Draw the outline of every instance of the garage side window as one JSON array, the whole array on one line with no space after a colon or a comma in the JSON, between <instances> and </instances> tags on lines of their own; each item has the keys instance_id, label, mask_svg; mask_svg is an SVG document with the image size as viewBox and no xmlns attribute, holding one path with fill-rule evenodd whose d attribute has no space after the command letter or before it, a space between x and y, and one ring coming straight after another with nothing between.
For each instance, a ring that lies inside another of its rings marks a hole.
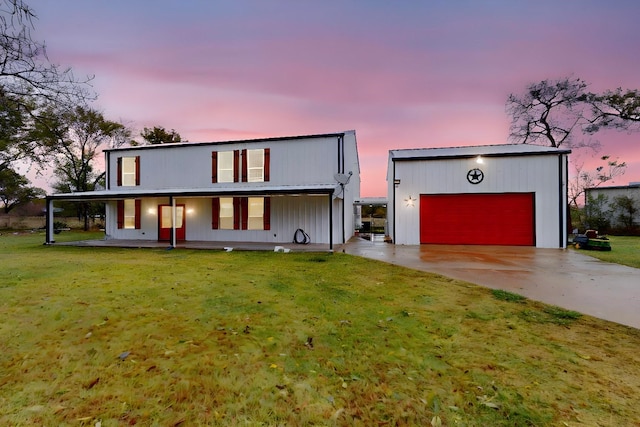
<instances>
[{"instance_id":1,"label":"garage side window","mask_svg":"<svg viewBox=\"0 0 640 427\"><path fill-rule=\"evenodd\" d=\"M140 185L140 156L133 157L118 157L117 164L117 186L136 186Z\"/></svg>"}]
</instances>

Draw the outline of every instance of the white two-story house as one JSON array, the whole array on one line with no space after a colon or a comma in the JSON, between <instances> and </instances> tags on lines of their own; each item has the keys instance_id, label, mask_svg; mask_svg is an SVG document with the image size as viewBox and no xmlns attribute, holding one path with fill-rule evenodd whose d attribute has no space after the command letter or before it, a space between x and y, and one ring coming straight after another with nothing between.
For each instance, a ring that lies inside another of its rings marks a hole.
<instances>
[{"instance_id":1,"label":"white two-story house","mask_svg":"<svg viewBox=\"0 0 640 427\"><path fill-rule=\"evenodd\" d=\"M171 247L187 241L290 243L297 229L303 229L313 243L327 244L331 250L334 244L346 242L354 232L352 204L359 197L360 175L355 130L340 133L205 143L184 143L141 146L106 150L106 190L81 193L54 194L47 198L47 243L53 243L53 210L56 201L104 201L106 205L105 239L166 241Z\"/></svg>"}]
</instances>

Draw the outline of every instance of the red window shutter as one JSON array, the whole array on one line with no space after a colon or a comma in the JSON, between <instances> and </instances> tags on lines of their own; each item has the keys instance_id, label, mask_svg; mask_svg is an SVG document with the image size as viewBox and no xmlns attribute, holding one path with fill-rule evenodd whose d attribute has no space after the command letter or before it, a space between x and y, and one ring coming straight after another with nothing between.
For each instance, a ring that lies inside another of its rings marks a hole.
<instances>
[{"instance_id":1,"label":"red window shutter","mask_svg":"<svg viewBox=\"0 0 640 427\"><path fill-rule=\"evenodd\" d=\"M136 156L135 159L135 185L138 186L140 185L140 156Z\"/></svg>"},{"instance_id":2,"label":"red window shutter","mask_svg":"<svg viewBox=\"0 0 640 427\"><path fill-rule=\"evenodd\" d=\"M241 202L241 198L239 197L234 197L233 200L233 215L234 227L235 231L240 229L240 224Z\"/></svg>"},{"instance_id":3,"label":"red window shutter","mask_svg":"<svg viewBox=\"0 0 640 427\"><path fill-rule=\"evenodd\" d=\"M264 181L266 182L270 180L270 149L265 147L264 152Z\"/></svg>"},{"instance_id":4,"label":"red window shutter","mask_svg":"<svg viewBox=\"0 0 640 427\"><path fill-rule=\"evenodd\" d=\"M218 197L214 197L213 199L212 197L212 229L219 229L220 206L220 200Z\"/></svg>"},{"instance_id":5,"label":"red window shutter","mask_svg":"<svg viewBox=\"0 0 640 427\"><path fill-rule=\"evenodd\" d=\"M243 148L242 153L242 182L247 182L248 180L248 167L247 150Z\"/></svg>"},{"instance_id":6,"label":"red window shutter","mask_svg":"<svg viewBox=\"0 0 640 427\"><path fill-rule=\"evenodd\" d=\"M124 200L118 200L117 203L117 228L121 230L124 226Z\"/></svg>"},{"instance_id":7,"label":"red window shutter","mask_svg":"<svg viewBox=\"0 0 640 427\"><path fill-rule=\"evenodd\" d=\"M141 200L136 198L135 203L135 220L134 218L135 224L135 229L141 229ZM138 160L136 157L136 164L138 164Z\"/></svg>"},{"instance_id":8,"label":"red window shutter","mask_svg":"<svg viewBox=\"0 0 640 427\"><path fill-rule=\"evenodd\" d=\"M212 183L217 183L217 167L218 169L217 162L217 156L218 152L214 151L212 153Z\"/></svg>"},{"instance_id":9,"label":"red window shutter","mask_svg":"<svg viewBox=\"0 0 640 427\"><path fill-rule=\"evenodd\" d=\"M240 155L240 151L238 150L234 150L233 167L233 181L238 183L239 179L239 170L240 160L239 162Z\"/></svg>"},{"instance_id":10,"label":"red window shutter","mask_svg":"<svg viewBox=\"0 0 640 427\"><path fill-rule=\"evenodd\" d=\"M122 186L122 157L118 157L117 160L117 186Z\"/></svg>"},{"instance_id":11,"label":"red window shutter","mask_svg":"<svg viewBox=\"0 0 640 427\"><path fill-rule=\"evenodd\" d=\"M263 220L263 226L264 230L270 230L270 197L265 197L263 207L264 205Z\"/></svg>"},{"instance_id":12,"label":"red window shutter","mask_svg":"<svg viewBox=\"0 0 640 427\"><path fill-rule=\"evenodd\" d=\"M248 228L248 198L246 197L242 197L241 200L241 204L242 226L242 230L247 230Z\"/></svg>"}]
</instances>

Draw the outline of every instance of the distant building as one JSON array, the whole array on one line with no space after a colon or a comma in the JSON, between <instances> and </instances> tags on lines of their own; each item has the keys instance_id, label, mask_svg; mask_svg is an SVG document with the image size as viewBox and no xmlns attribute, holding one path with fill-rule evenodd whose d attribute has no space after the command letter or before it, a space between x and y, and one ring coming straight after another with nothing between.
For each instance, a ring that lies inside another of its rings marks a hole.
<instances>
[{"instance_id":1,"label":"distant building","mask_svg":"<svg viewBox=\"0 0 640 427\"><path fill-rule=\"evenodd\" d=\"M597 199L600 194L606 198L601 209L602 210L610 213L609 217L610 219L611 227L616 228L624 227L626 225L621 222L618 214L620 213L613 210L616 197L628 197L635 202L635 207L639 210L635 214L632 219L634 226L640 226L640 182L632 182L627 186L621 186L599 187L590 188L585 190L585 205L589 205L589 198Z\"/></svg>"}]
</instances>

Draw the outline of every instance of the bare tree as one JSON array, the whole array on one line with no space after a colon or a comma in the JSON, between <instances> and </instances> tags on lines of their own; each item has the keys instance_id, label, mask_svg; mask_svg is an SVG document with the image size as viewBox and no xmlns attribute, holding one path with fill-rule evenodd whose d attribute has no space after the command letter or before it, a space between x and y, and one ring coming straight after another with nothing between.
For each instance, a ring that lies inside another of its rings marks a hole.
<instances>
[{"instance_id":1,"label":"bare tree","mask_svg":"<svg viewBox=\"0 0 640 427\"><path fill-rule=\"evenodd\" d=\"M27 160L42 165L53 151L52 147L44 147L39 140L31 138L30 130L39 119L41 111L51 105L68 108L95 98L94 94L89 91L91 77L77 80L70 68L63 68L50 62L47 56L45 44L32 38L33 21L36 17L35 12L22 0L0 0L0 170L8 168L16 161Z\"/></svg>"},{"instance_id":2,"label":"bare tree","mask_svg":"<svg viewBox=\"0 0 640 427\"><path fill-rule=\"evenodd\" d=\"M76 78L70 68L63 68L50 62L47 56L45 43L33 40L31 33L35 12L22 0L0 0L0 86L4 92L14 95L18 99L36 97L57 103L64 102L73 104L77 103L78 99L85 100L93 96L88 92L86 83L90 81L90 77L80 80Z\"/></svg>"},{"instance_id":3,"label":"bare tree","mask_svg":"<svg viewBox=\"0 0 640 427\"><path fill-rule=\"evenodd\" d=\"M613 160L608 156L602 156L600 160L606 163L598 165L594 171L588 171L584 170L584 163L574 161L575 172L572 178L569 182L568 191L569 204L574 207L578 207L580 201L585 194L587 189L597 187L618 177L624 174L627 166L625 162L621 162L617 159Z\"/></svg>"},{"instance_id":4,"label":"bare tree","mask_svg":"<svg viewBox=\"0 0 640 427\"><path fill-rule=\"evenodd\" d=\"M600 95L596 94L588 94L587 101L591 106L591 115L588 126L584 130L589 133L594 133L603 128L612 128L622 130L636 130L640 129L640 90L635 90L618 88L613 91L609 90Z\"/></svg>"},{"instance_id":5,"label":"bare tree","mask_svg":"<svg viewBox=\"0 0 640 427\"><path fill-rule=\"evenodd\" d=\"M511 94L508 99L506 109L512 120L510 131L510 139L516 143L547 145L553 147L584 145L580 142L576 143L574 136L575 131L584 121L584 101L587 85L583 80L576 78L565 78L558 80L544 80L538 83L529 85L523 95L517 95Z\"/></svg>"}]
</instances>

